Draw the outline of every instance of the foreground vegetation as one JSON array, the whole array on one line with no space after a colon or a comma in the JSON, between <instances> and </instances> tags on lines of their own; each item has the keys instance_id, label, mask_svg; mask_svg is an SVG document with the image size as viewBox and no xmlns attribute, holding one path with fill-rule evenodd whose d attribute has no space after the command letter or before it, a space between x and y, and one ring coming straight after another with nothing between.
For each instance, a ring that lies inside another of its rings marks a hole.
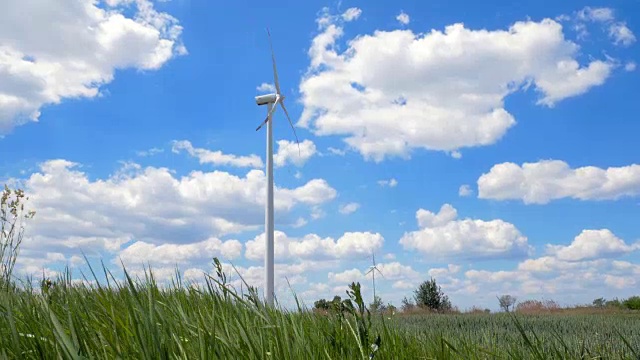
<instances>
[{"instance_id":1,"label":"foreground vegetation","mask_svg":"<svg viewBox=\"0 0 640 360\"><path fill-rule=\"evenodd\" d=\"M640 317L636 314L569 316L555 315L471 314L387 315L369 313L360 294L360 284L352 284L340 309L322 314L300 308L292 310L266 308L253 289L245 294L240 294L229 287L217 260L218 271L213 277L206 274L205 285L198 287L182 283L178 273L170 286L160 288L149 271L144 279L134 279L126 274L126 281L118 281L106 270L109 281L105 284L94 282L73 283L68 275L51 282L44 281L40 290L28 283L24 289L6 288L0 292L0 358L9 359L51 358L152 359L182 358L187 359L369 359L443 359L448 358L481 359L505 358L526 359L587 359L600 358L637 359L640 354Z\"/></svg>"},{"instance_id":2,"label":"foreground vegetation","mask_svg":"<svg viewBox=\"0 0 640 360\"><path fill-rule=\"evenodd\" d=\"M239 293L229 285L218 259L214 259L215 275L204 274L204 285L183 284L178 271L169 286L159 286L149 270L143 279L130 277L126 270L124 279L117 279L105 268L101 269L105 279L101 282L91 268L92 278L73 282L68 272L54 280L43 279L38 287L31 280L20 284L12 275L23 234L22 220L33 217L33 212L24 213L24 193L5 189L1 197L0 216L1 225L0 240L0 359L174 359L459 359L606 359L640 359L640 315L631 311L611 313L607 302L600 298L597 305L603 308L600 315L525 315L513 313L497 314L452 314L451 304L432 278L416 291L416 306L439 310L430 314L408 312L398 315L377 301L373 312L364 302L358 282L351 284L344 300L336 296L332 302L320 301L322 311L308 310L299 304L295 310L265 307L255 289L247 286L248 293Z\"/></svg>"}]
</instances>

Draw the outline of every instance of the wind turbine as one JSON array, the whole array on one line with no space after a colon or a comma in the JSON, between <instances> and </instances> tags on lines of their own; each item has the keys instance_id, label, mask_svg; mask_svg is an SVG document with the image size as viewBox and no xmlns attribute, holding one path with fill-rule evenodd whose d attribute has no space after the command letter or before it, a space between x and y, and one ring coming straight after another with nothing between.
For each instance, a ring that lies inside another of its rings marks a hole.
<instances>
[{"instance_id":1,"label":"wind turbine","mask_svg":"<svg viewBox=\"0 0 640 360\"><path fill-rule=\"evenodd\" d=\"M367 275L372 272L373 280L373 288L374 302L376 301L376 297L375 278L375 272L377 271L380 275L384 277L382 273L378 268L375 261L375 255L376 254L372 253L372 259L373 265L369 267L369 270L364 274Z\"/></svg>"},{"instance_id":2,"label":"wind turbine","mask_svg":"<svg viewBox=\"0 0 640 360\"><path fill-rule=\"evenodd\" d=\"M267 141L266 152L267 162L266 166L267 184L267 199L265 213L265 236L266 240L265 255L265 295L268 306L273 306L274 300L274 194L273 163L273 147L272 116L276 109L278 104L281 106L292 128L297 141L300 155L299 142L294 127L284 103L285 96L281 92L271 38L269 30L267 30L272 59L274 78L275 93L256 96L255 100L258 106L268 105L267 117L256 129L257 132L267 123Z\"/></svg>"}]
</instances>

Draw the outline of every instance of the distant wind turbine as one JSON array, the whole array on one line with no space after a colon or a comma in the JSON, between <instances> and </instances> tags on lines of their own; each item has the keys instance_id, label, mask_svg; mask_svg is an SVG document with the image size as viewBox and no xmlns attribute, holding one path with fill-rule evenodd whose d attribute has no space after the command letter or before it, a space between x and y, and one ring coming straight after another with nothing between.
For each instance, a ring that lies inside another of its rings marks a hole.
<instances>
[{"instance_id":1,"label":"distant wind turbine","mask_svg":"<svg viewBox=\"0 0 640 360\"><path fill-rule=\"evenodd\" d=\"M258 106L268 105L268 110L266 119L255 129L258 131L267 123L267 145L266 149L267 155L266 173L267 177L267 199L265 213L265 236L266 240L265 255L265 296L268 305L273 307L274 299L274 199L273 158L273 147L272 116L276 109L278 104L281 106L292 128L298 144L299 153L300 155L300 147L297 135L294 127L284 103L285 96L281 92L271 38L269 30L267 29L272 58L274 78L275 93L256 96L255 100Z\"/></svg>"},{"instance_id":2,"label":"distant wind turbine","mask_svg":"<svg viewBox=\"0 0 640 360\"><path fill-rule=\"evenodd\" d=\"M372 261L373 265L369 267L369 270L364 274L367 275L372 272L373 280L373 287L374 303L376 300L376 296L375 277L375 272L377 271L380 275L384 277L383 273L379 270L376 264L375 258L375 254L373 252L372 255Z\"/></svg>"}]
</instances>

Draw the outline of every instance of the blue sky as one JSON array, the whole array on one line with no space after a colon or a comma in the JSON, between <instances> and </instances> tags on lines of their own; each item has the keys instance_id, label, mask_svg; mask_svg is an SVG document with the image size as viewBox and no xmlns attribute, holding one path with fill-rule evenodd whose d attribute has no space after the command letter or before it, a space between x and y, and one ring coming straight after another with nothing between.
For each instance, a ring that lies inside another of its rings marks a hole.
<instances>
[{"instance_id":1,"label":"blue sky","mask_svg":"<svg viewBox=\"0 0 640 360\"><path fill-rule=\"evenodd\" d=\"M265 131L255 132L267 109L255 105L254 96L267 92L273 81L266 27L270 28L286 104L301 142L301 155L281 110L274 117L276 161L276 286L283 301L288 301L285 274L306 302L343 293L348 282L361 281L371 298L371 280L365 275L373 251L386 277L375 284L384 301L398 303L432 275L461 310L476 305L497 309L496 295L510 293L521 299L552 298L563 304L587 303L596 298L634 295L640 273L640 234L636 226L640 208L640 164L636 149L640 103L631 100L638 91L637 4L629 2L592 3L585 7L570 3L541 2L518 6L504 0L481 4L466 1L373 3L364 1L268 3L245 1L217 4L202 1L70 0L45 6L15 0L0 19L0 90L0 178L25 189L37 214L29 225L18 267L21 274L55 273L68 264L76 274L86 267L81 252L118 270L121 258L134 273L150 262L161 279L171 276L175 263L190 277L201 280L201 271L210 271L213 255L235 265L253 285L263 285L264 169Z\"/></svg>"}]
</instances>

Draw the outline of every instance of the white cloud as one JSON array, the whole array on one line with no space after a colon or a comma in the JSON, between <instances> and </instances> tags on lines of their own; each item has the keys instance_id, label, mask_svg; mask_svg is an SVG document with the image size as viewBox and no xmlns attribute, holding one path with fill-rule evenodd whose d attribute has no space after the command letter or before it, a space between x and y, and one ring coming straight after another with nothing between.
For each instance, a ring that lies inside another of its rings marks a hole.
<instances>
[{"instance_id":1,"label":"white cloud","mask_svg":"<svg viewBox=\"0 0 640 360\"><path fill-rule=\"evenodd\" d=\"M388 180L379 180L378 183L379 185L384 187L387 186L392 188L397 186L398 182L395 178L392 178Z\"/></svg>"},{"instance_id":2,"label":"white cloud","mask_svg":"<svg viewBox=\"0 0 640 360\"><path fill-rule=\"evenodd\" d=\"M317 220L323 218L325 215L326 217L326 212L319 206L314 206L315 207L312 207L311 213L310 215L312 219Z\"/></svg>"},{"instance_id":3,"label":"white cloud","mask_svg":"<svg viewBox=\"0 0 640 360\"><path fill-rule=\"evenodd\" d=\"M277 152L273 155L274 165L277 167L282 167L290 163L299 167L304 165L311 157L317 153L316 145L310 140L305 140L299 143L294 141L280 140L277 142L278 148Z\"/></svg>"},{"instance_id":4,"label":"white cloud","mask_svg":"<svg viewBox=\"0 0 640 360\"><path fill-rule=\"evenodd\" d=\"M353 7L348 9L342 14L342 18L347 22L355 20L361 15L362 11L362 10L356 7Z\"/></svg>"},{"instance_id":5,"label":"white cloud","mask_svg":"<svg viewBox=\"0 0 640 360\"><path fill-rule=\"evenodd\" d=\"M406 279L412 279L417 280L421 275L410 266L402 264L396 261L396 262L387 263L383 263L377 264L377 267L383 275L385 279L391 280ZM368 276L371 277L371 275Z\"/></svg>"},{"instance_id":6,"label":"white cloud","mask_svg":"<svg viewBox=\"0 0 640 360\"><path fill-rule=\"evenodd\" d=\"M327 149L331 154L339 156L343 156L347 153L345 152L347 151L339 149L331 147L330 147Z\"/></svg>"},{"instance_id":7,"label":"white cloud","mask_svg":"<svg viewBox=\"0 0 640 360\"><path fill-rule=\"evenodd\" d=\"M578 19L586 21L605 22L614 20L614 14L612 9L608 8L592 8L587 6L577 12L577 17Z\"/></svg>"},{"instance_id":8,"label":"white cloud","mask_svg":"<svg viewBox=\"0 0 640 360\"><path fill-rule=\"evenodd\" d=\"M560 260L567 261L578 261L596 259L622 255L636 250L640 250L640 242L632 245L628 245L621 239L616 236L608 229L603 229L599 230L583 230L574 240L569 246L557 245L547 245L547 252Z\"/></svg>"},{"instance_id":9,"label":"white cloud","mask_svg":"<svg viewBox=\"0 0 640 360\"><path fill-rule=\"evenodd\" d=\"M166 243L158 245L142 241L138 241L127 247L118 254L118 259L114 258L113 262L119 264L120 258L125 265L129 264L133 265L150 264L154 267L157 265L177 265L191 264L196 261L210 262L212 258L216 256L225 259L231 260L240 257L242 253L242 244L237 240L229 240L225 241L215 238L211 238L204 241L186 244L178 244Z\"/></svg>"},{"instance_id":10,"label":"white cloud","mask_svg":"<svg viewBox=\"0 0 640 360\"><path fill-rule=\"evenodd\" d=\"M473 191L469 185L465 184L460 186L458 194L462 197L470 196L473 192Z\"/></svg>"},{"instance_id":11,"label":"white cloud","mask_svg":"<svg viewBox=\"0 0 640 360\"><path fill-rule=\"evenodd\" d=\"M315 234L309 234L301 238L293 238L289 237L283 232L279 231L275 231L274 238L274 249L275 257L279 259L290 259L294 258L305 259L347 259L356 256L368 255L382 247L384 239L379 233L361 232L346 232L340 238L336 240L330 237L322 238ZM245 258L252 260L258 260L263 259L265 238L264 232L253 239L246 242Z\"/></svg>"},{"instance_id":12,"label":"white cloud","mask_svg":"<svg viewBox=\"0 0 640 360\"><path fill-rule=\"evenodd\" d=\"M186 140L179 141L173 141L172 152L179 153L183 150L192 156L198 158L200 164L211 164L219 166L247 167L256 168L264 167L262 160L259 156L254 154L247 156L239 156L231 154L223 154L222 151L212 151L201 148L194 148L190 142Z\"/></svg>"},{"instance_id":13,"label":"white cloud","mask_svg":"<svg viewBox=\"0 0 640 360\"><path fill-rule=\"evenodd\" d=\"M463 296L474 295L472 304L477 305L478 300L495 304L495 295L507 293L518 296L522 301L526 298L549 298L569 304L579 304L590 303L592 299L603 296L612 290L616 291L617 297L630 296L640 274L640 265L625 261L612 260L611 257L620 256L638 249L639 244L627 245L606 228L601 230L583 230L569 246L547 244L547 255L536 258L529 258L520 262L515 269L488 270L478 269L470 269L463 274L463 279L452 276L459 271L461 267L449 265L449 269L430 269L429 274L434 276L434 271L449 282L442 284L446 292Z\"/></svg>"},{"instance_id":14,"label":"white cloud","mask_svg":"<svg viewBox=\"0 0 640 360\"><path fill-rule=\"evenodd\" d=\"M592 8L588 6L575 13L575 27L578 31L581 38L585 38L589 34L586 26L587 22L598 23L601 25L603 30L607 31L609 36L613 41L617 45L629 46L636 41L636 37L626 25L626 23L621 21L616 21L613 9L609 8ZM571 19L569 16L565 20Z\"/></svg>"},{"instance_id":15,"label":"white cloud","mask_svg":"<svg viewBox=\"0 0 640 360\"><path fill-rule=\"evenodd\" d=\"M632 288L637 284L637 280L634 278L626 277L611 275L605 275L605 283L609 286L613 288L618 289Z\"/></svg>"},{"instance_id":16,"label":"white cloud","mask_svg":"<svg viewBox=\"0 0 640 360\"><path fill-rule=\"evenodd\" d=\"M525 163L521 166L513 163L505 163L494 165L488 173L482 175L478 180L478 197L484 199L503 200L516 199L521 200L526 204L545 204L553 200L564 198L571 198L583 200L615 200L620 198L640 195L640 165L635 164L622 167L612 167L605 169L589 166L572 169L567 163L557 160L546 160L533 163Z\"/></svg>"},{"instance_id":17,"label":"white cloud","mask_svg":"<svg viewBox=\"0 0 640 360\"><path fill-rule=\"evenodd\" d=\"M263 226L266 181L263 171L251 170L243 178L222 171L206 172L195 171L182 177L175 177L169 169L126 165L124 170L104 179L92 179L79 169L81 165L64 160L52 160L39 165L41 170L18 182L30 198L28 207L37 210L37 215L30 223L23 244L23 249L34 252L57 252L69 255L79 255L81 249L90 255L105 251L114 253L120 250L124 244L134 240L155 245L166 243L192 244L215 236L257 229ZM291 189L276 187L274 197L279 223L285 225L296 222L291 213L295 208L318 206L335 198L337 192L321 179L314 179L299 187ZM196 246L211 249L217 240L209 240ZM225 241L220 252L228 254L232 251L224 247Z\"/></svg>"},{"instance_id":18,"label":"white cloud","mask_svg":"<svg viewBox=\"0 0 640 360\"><path fill-rule=\"evenodd\" d=\"M260 92L265 92L272 93L276 92L275 86L273 84L269 83L263 83L255 89Z\"/></svg>"},{"instance_id":19,"label":"white cloud","mask_svg":"<svg viewBox=\"0 0 640 360\"><path fill-rule=\"evenodd\" d=\"M493 271L477 269L466 270L462 279L454 279L452 287L446 287L445 291L462 296L473 295L473 299L466 300L477 306L480 301L496 307L495 295L507 293L517 296L521 301L530 298L550 298L568 305L589 303L595 298L603 296L609 298L614 290L615 296L624 297L633 295L634 286L638 284L637 279L640 272L640 266L628 262L602 259L571 261L560 260L554 256L546 256L538 258L525 260L512 270L499 270Z\"/></svg>"},{"instance_id":20,"label":"white cloud","mask_svg":"<svg viewBox=\"0 0 640 360\"><path fill-rule=\"evenodd\" d=\"M417 211L416 216L420 230L404 234L400 241L405 250L416 250L427 256L434 257L489 258L520 256L527 255L532 249L528 244L527 239L514 225L499 219L488 221L468 219L457 220L457 210L448 204L444 204L437 214L423 209Z\"/></svg>"},{"instance_id":21,"label":"white cloud","mask_svg":"<svg viewBox=\"0 0 640 360\"><path fill-rule=\"evenodd\" d=\"M340 206L339 211L342 214L349 214L353 213L359 209L360 208L360 204L355 202L351 202L351 203L344 204Z\"/></svg>"},{"instance_id":22,"label":"white cloud","mask_svg":"<svg viewBox=\"0 0 640 360\"><path fill-rule=\"evenodd\" d=\"M395 18L402 24L405 25L409 24L410 20L410 18L408 14L404 13L404 11L400 11L402 12Z\"/></svg>"},{"instance_id":23,"label":"white cloud","mask_svg":"<svg viewBox=\"0 0 640 360\"><path fill-rule=\"evenodd\" d=\"M393 262L391 263L382 263L376 265L383 277L380 277L378 272L376 272L376 283L378 283L378 278L380 281L393 280L399 281L404 280L418 281L421 275L410 266L402 264L398 262ZM337 273L330 272L328 275L329 281L335 283L341 283L362 282L366 280L371 281L373 277L372 273L365 274L369 271L368 267L365 271L353 268Z\"/></svg>"},{"instance_id":24,"label":"white cloud","mask_svg":"<svg viewBox=\"0 0 640 360\"><path fill-rule=\"evenodd\" d=\"M399 281L395 281L392 285L392 288L396 289L405 290L416 289L416 284L406 280L397 280Z\"/></svg>"},{"instance_id":25,"label":"white cloud","mask_svg":"<svg viewBox=\"0 0 640 360\"><path fill-rule=\"evenodd\" d=\"M444 204L440 210L437 214L423 209L419 209L416 214L416 218L420 228L434 227L438 227L449 223L457 218L457 211L454 207L449 204Z\"/></svg>"},{"instance_id":26,"label":"white cloud","mask_svg":"<svg viewBox=\"0 0 640 360\"><path fill-rule=\"evenodd\" d=\"M305 219L301 217L297 219L295 223L291 225L294 228L299 228L304 226L308 224L308 221Z\"/></svg>"},{"instance_id":27,"label":"white cloud","mask_svg":"<svg viewBox=\"0 0 640 360\"><path fill-rule=\"evenodd\" d=\"M410 30L376 31L372 34L361 34L348 41L343 53L336 50L336 41L343 36L343 25L340 20L325 14L318 23L321 31L313 40L309 49L310 67L300 86L304 109L298 125L311 129L317 136L343 136L347 145L360 152L364 158L379 161L391 156L408 158L412 149L426 149L453 152L465 147L483 146L495 143L517 122L504 107L504 98L510 94L530 85L540 94L538 104L551 106L564 99L582 94L606 81L615 65L612 60L595 60L581 65L577 59L581 52L577 44L565 38L561 24L550 19L516 22L507 30L469 30L459 23L447 26L444 31L434 30L425 34L415 34Z\"/></svg>"},{"instance_id":28,"label":"white cloud","mask_svg":"<svg viewBox=\"0 0 640 360\"><path fill-rule=\"evenodd\" d=\"M180 40L182 29L177 20L168 14L157 12L149 0L119 2L111 1L108 7L90 0L65 0L49 2L14 0L3 1L3 9L0 14L0 82L3 86L0 90L0 133L8 133L13 127L32 121L38 121L42 106L60 103L63 99L78 98L92 98L99 95L100 87L113 81L115 70L130 68L141 70L157 70L172 58L186 53L186 49ZM129 4L135 4L135 11L128 10Z\"/></svg>"},{"instance_id":29,"label":"white cloud","mask_svg":"<svg viewBox=\"0 0 640 360\"><path fill-rule=\"evenodd\" d=\"M631 72L635 70L636 68L636 63L634 62L627 62L625 65L625 70L629 72Z\"/></svg>"},{"instance_id":30,"label":"white cloud","mask_svg":"<svg viewBox=\"0 0 640 360\"><path fill-rule=\"evenodd\" d=\"M152 156L164 152L164 149L154 147L154 148L149 149L136 152L136 155L143 157Z\"/></svg>"},{"instance_id":31,"label":"white cloud","mask_svg":"<svg viewBox=\"0 0 640 360\"><path fill-rule=\"evenodd\" d=\"M636 38L632 31L627 27L625 23L614 23L609 28L609 36L613 39L615 44L618 45L629 46L635 42Z\"/></svg>"},{"instance_id":32,"label":"white cloud","mask_svg":"<svg viewBox=\"0 0 640 360\"><path fill-rule=\"evenodd\" d=\"M462 268L458 265L452 264L447 264L449 265L445 268L433 268L428 271L429 276L439 279L457 274L460 270Z\"/></svg>"},{"instance_id":33,"label":"white cloud","mask_svg":"<svg viewBox=\"0 0 640 360\"><path fill-rule=\"evenodd\" d=\"M360 270L356 269L349 269L351 270L346 270L339 273L328 272L328 276L329 282L334 283L344 283L348 284L354 282L362 282L364 275Z\"/></svg>"}]
</instances>

